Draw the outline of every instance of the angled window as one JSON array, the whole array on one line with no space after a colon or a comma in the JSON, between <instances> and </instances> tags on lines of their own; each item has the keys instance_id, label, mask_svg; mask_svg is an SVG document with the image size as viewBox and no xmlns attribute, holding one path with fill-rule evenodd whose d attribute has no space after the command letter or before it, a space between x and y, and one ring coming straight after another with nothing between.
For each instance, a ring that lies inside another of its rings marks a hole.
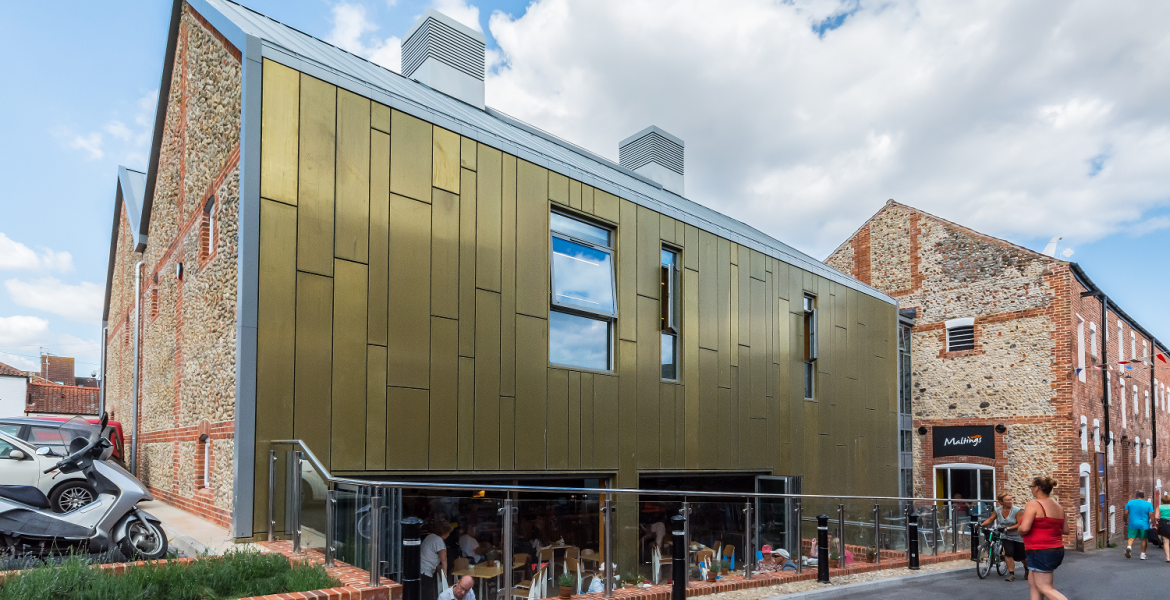
<instances>
[{"instance_id":1,"label":"angled window","mask_svg":"<svg viewBox=\"0 0 1170 600\"><path fill-rule=\"evenodd\" d=\"M568 366L602 370L610 370L612 363L612 335L613 321L616 317L615 273L612 244L612 232L608 229L558 213L552 213L550 217L551 235L551 272L552 286L549 345L551 363Z\"/></svg>"},{"instance_id":2,"label":"angled window","mask_svg":"<svg viewBox=\"0 0 1170 600\"><path fill-rule=\"evenodd\" d=\"M1098 357L1097 342L1097 330L1095 322L1089 322L1090 334L1090 355L1094 357Z\"/></svg>"},{"instance_id":3,"label":"angled window","mask_svg":"<svg viewBox=\"0 0 1170 600\"><path fill-rule=\"evenodd\" d=\"M814 399L816 362L818 355L818 330L817 319L816 298L810 295L805 295L803 299L804 319L804 397L809 400Z\"/></svg>"},{"instance_id":4,"label":"angled window","mask_svg":"<svg viewBox=\"0 0 1170 600\"><path fill-rule=\"evenodd\" d=\"M661 378L667 380L675 380L679 379L678 362L678 334L679 330L678 321L679 317L678 286L678 252L669 248L662 248L661 253L661 288L660 292L661 314Z\"/></svg>"},{"instance_id":5,"label":"angled window","mask_svg":"<svg viewBox=\"0 0 1170 600\"><path fill-rule=\"evenodd\" d=\"M945 321L947 351L951 352L969 350L975 349L974 336L974 318L963 318Z\"/></svg>"},{"instance_id":6,"label":"angled window","mask_svg":"<svg viewBox=\"0 0 1170 600\"><path fill-rule=\"evenodd\" d=\"M1081 382L1085 382L1086 378L1085 367L1086 369L1085 352L1085 322L1083 318L1078 315L1077 328L1077 355L1078 377Z\"/></svg>"}]
</instances>

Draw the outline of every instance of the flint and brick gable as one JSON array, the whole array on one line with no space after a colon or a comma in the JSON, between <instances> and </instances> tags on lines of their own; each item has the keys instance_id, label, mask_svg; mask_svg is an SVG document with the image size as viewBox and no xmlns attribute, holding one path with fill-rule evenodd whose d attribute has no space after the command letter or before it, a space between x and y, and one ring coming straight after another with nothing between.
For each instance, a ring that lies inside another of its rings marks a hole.
<instances>
[{"instance_id":1,"label":"flint and brick gable","mask_svg":"<svg viewBox=\"0 0 1170 600\"><path fill-rule=\"evenodd\" d=\"M1089 289L1076 274L1075 265L972 230L891 200L824 262L900 300L900 307L918 309L912 333L912 393L914 426L1006 425L1006 433L997 436L996 458L960 457L933 458L931 435L915 435L913 453L915 494L934 496L934 465L961 462L995 467L997 491L1009 490L1017 499L1031 498L1028 485L1035 476L1052 476L1059 482L1055 495L1074 517L1082 502L1080 474L1085 467L1094 472L1097 456L1092 439L1082 452L1080 418L1085 415L1091 438L1094 419L1100 424L1102 456L1106 454L1108 436L1102 404L1102 373L1111 372L1113 401L1108 422L1116 440L1113 465L1108 468L1108 503L1102 512L1107 521L1109 505L1116 506L1116 529L1123 528L1121 508L1137 489L1149 494L1158 480L1166 482L1170 467L1164 456L1147 465L1145 439L1152 439L1150 418L1158 418L1159 447L1166 448L1170 423L1166 409L1134 418L1132 388L1137 384L1140 406L1150 385L1149 365L1119 372L1116 333L1118 314L1112 311L1102 327L1100 299L1080 295ZM974 319L975 349L948 353L945 321L960 318ZM1084 319L1085 353L1091 352L1090 323L1096 323L1099 356L1085 358L1086 382L1077 377L1078 317ZM1096 473L1091 473L1085 502L1093 501L1090 528L1094 540L1104 539L1097 507ZM1122 428L1118 375L1125 374L1129 412ZM1126 358L1130 353L1130 323L1124 324ZM1153 342L1137 331L1138 354L1144 340L1151 349ZM1091 367L1112 362L1110 372ZM1157 379L1170 379L1170 370L1161 370ZM1135 462L1134 451L1141 451L1141 466ZM1074 546L1075 533L1064 540Z\"/></svg>"}]
</instances>

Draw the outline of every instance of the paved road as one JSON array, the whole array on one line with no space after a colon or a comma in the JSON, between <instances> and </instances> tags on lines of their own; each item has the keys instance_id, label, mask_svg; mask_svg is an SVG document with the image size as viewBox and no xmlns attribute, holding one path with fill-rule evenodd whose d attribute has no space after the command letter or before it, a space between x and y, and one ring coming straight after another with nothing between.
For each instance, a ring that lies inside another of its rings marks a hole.
<instances>
[{"instance_id":1,"label":"paved road","mask_svg":"<svg viewBox=\"0 0 1170 600\"><path fill-rule=\"evenodd\" d=\"M1124 545L1118 548L1088 553L1066 552L1065 562L1056 572L1055 587L1071 599L1090 599L1121 600L1136 598L1170 597L1170 563L1166 563L1162 549L1151 547L1146 561L1140 561L1136 549L1132 559L1128 560L1124 558ZM1017 565L1017 582L1008 583L994 574L983 580L978 579L973 566L945 576L938 576L922 582L908 582L904 585L840 597L854 599L895 597L899 600L936 600L940 598L951 600L1006 598L1028 598L1029 590L1027 582L1023 580L1021 567Z\"/></svg>"}]
</instances>

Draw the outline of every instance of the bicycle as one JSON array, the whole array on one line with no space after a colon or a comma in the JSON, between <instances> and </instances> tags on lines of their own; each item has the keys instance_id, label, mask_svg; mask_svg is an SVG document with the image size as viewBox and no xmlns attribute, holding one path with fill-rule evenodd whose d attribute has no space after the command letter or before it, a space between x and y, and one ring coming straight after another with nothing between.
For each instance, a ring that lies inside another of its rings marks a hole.
<instances>
[{"instance_id":1,"label":"bicycle","mask_svg":"<svg viewBox=\"0 0 1170 600\"><path fill-rule=\"evenodd\" d=\"M1002 528L989 529L985 528L981 530L986 534L981 542L976 567L977 574L980 579L984 579L990 572L993 565L1001 577L1007 573L1006 559L1002 541L1002 535L1006 529Z\"/></svg>"}]
</instances>

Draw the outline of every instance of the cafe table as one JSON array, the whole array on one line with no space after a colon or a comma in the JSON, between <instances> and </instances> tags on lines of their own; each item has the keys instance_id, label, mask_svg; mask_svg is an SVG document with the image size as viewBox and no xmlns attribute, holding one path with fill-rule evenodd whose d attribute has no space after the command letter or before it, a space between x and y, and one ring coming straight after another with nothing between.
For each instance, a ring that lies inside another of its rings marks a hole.
<instances>
[{"instance_id":1,"label":"cafe table","mask_svg":"<svg viewBox=\"0 0 1170 600\"><path fill-rule=\"evenodd\" d=\"M482 563L469 568L453 571L452 574L458 578L465 576L470 576L477 580L479 584L479 590L477 593L477 599L486 599L483 589L485 579L498 578L503 572L503 568L490 564Z\"/></svg>"}]
</instances>

